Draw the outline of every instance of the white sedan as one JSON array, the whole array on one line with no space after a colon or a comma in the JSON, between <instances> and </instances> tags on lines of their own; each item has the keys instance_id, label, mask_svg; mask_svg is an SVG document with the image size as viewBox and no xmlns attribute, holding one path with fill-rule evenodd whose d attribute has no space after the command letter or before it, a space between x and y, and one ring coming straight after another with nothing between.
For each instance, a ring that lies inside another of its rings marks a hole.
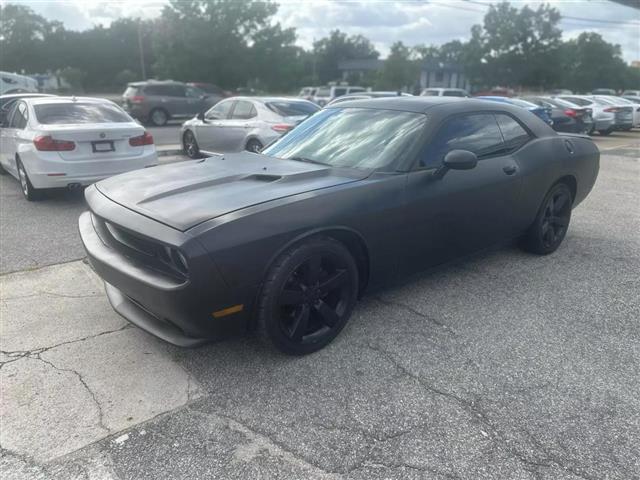
<instances>
[{"instance_id":1,"label":"white sedan","mask_svg":"<svg viewBox=\"0 0 640 480\"><path fill-rule=\"evenodd\" d=\"M132 170L157 165L158 161L152 136L119 107L111 101L102 99L81 97L44 97L22 99L15 104L5 119L0 132L0 171L9 172L20 181L24 195L29 200L36 200L43 189L58 188L74 188L91 184L101 179Z\"/></svg>"}]
</instances>

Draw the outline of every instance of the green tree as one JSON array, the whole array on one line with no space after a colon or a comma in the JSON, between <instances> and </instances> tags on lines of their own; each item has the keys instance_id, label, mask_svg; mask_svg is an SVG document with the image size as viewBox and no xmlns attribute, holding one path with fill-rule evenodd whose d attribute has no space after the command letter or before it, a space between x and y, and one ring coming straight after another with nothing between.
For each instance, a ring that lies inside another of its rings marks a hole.
<instances>
[{"instance_id":1,"label":"green tree","mask_svg":"<svg viewBox=\"0 0 640 480\"><path fill-rule=\"evenodd\" d=\"M34 13L30 8L22 5L7 4L0 6L0 40L2 44L0 51L0 66L3 70L32 73L45 70L53 65L52 59L48 56L50 41L53 37L57 37L64 30L61 23L56 21L48 21L43 17Z\"/></svg>"},{"instance_id":2,"label":"green tree","mask_svg":"<svg viewBox=\"0 0 640 480\"><path fill-rule=\"evenodd\" d=\"M347 36L345 33L338 30L330 31L329 36L316 41L313 46L313 52L315 56L316 69L317 77L320 83L324 83L340 79L341 73L338 67L340 61L352 59L375 59L379 57L379 53L368 39L361 35Z\"/></svg>"},{"instance_id":3,"label":"green tree","mask_svg":"<svg viewBox=\"0 0 640 480\"><path fill-rule=\"evenodd\" d=\"M506 2L491 6L484 18L483 27L473 29L471 42L477 51L473 53L480 54L477 75L482 77L486 86L501 85L536 87L550 87L556 85L558 74L556 70L560 59L561 31L558 26L560 15L559 11L545 4L533 9L526 5L519 9Z\"/></svg>"},{"instance_id":4,"label":"green tree","mask_svg":"<svg viewBox=\"0 0 640 480\"><path fill-rule=\"evenodd\" d=\"M234 0L172 0L164 9L154 29L154 49L156 53L155 69L159 76L176 80L209 81L230 89L245 84L251 77L252 63L255 59L251 54L249 43L259 36L261 31L271 26L271 18L278 8L270 1L253 1L241 2ZM289 35L281 30L271 32L280 35Z\"/></svg>"},{"instance_id":5,"label":"green tree","mask_svg":"<svg viewBox=\"0 0 640 480\"><path fill-rule=\"evenodd\" d=\"M404 45L402 42L398 41L393 44L390 49L390 53L384 63L377 86L378 88L388 90L412 90L418 79L419 65L412 57L412 49Z\"/></svg>"},{"instance_id":6,"label":"green tree","mask_svg":"<svg viewBox=\"0 0 640 480\"><path fill-rule=\"evenodd\" d=\"M621 50L619 45L614 45L607 42L596 32L583 32L575 39L566 42L563 46L563 58L562 63L563 83L572 89L581 92L589 92L595 88L608 88L621 89L625 87L629 68L621 58Z\"/></svg>"}]
</instances>

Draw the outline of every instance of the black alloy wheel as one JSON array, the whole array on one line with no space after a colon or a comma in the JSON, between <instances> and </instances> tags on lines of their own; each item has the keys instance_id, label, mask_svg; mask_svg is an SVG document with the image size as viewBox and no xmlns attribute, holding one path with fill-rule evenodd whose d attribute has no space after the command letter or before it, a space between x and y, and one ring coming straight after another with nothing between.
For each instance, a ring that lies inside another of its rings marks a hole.
<instances>
[{"instance_id":1,"label":"black alloy wheel","mask_svg":"<svg viewBox=\"0 0 640 480\"><path fill-rule=\"evenodd\" d=\"M525 237L524 242L525 249L533 253L542 254L548 254L554 252L561 244L566 234L570 222L573 200L571 191L565 183L557 183L547 194L534 223L530 228Z\"/></svg>"},{"instance_id":2,"label":"black alloy wheel","mask_svg":"<svg viewBox=\"0 0 640 480\"><path fill-rule=\"evenodd\" d=\"M183 140L183 148L187 156L192 159L197 159L201 157L198 144L194 134L189 129L184 133Z\"/></svg>"},{"instance_id":3,"label":"black alloy wheel","mask_svg":"<svg viewBox=\"0 0 640 480\"><path fill-rule=\"evenodd\" d=\"M349 252L341 243L329 238L316 238L298 245L279 258L271 270L264 287L260 303L259 317L262 331L275 347L287 354L300 355L311 353L323 348L335 338L348 321L356 301L358 284L358 272L353 258Z\"/></svg>"},{"instance_id":4,"label":"black alloy wheel","mask_svg":"<svg viewBox=\"0 0 640 480\"><path fill-rule=\"evenodd\" d=\"M252 139L247 142L246 146L246 150L255 153L260 153L263 148L263 146L261 142L256 139Z\"/></svg>"}]
</instances>

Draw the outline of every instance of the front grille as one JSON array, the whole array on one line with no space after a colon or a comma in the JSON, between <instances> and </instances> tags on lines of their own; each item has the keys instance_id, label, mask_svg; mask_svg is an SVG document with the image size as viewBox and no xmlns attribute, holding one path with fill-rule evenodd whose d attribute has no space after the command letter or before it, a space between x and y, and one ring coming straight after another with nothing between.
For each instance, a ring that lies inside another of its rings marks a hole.
<instances>
[{"instance_id":1,"label":"front grille","mask_svg":"<svg viewBox=\"0 0 640 480\"><path fill-rule=\"evenodd\" d=\"M164 274L179 280L187 279L187 266L180 259L176 249L153 240L101 218L92 213L92 220L96 231L104 243L141 266Z\"/></svg>"}]
</instances>

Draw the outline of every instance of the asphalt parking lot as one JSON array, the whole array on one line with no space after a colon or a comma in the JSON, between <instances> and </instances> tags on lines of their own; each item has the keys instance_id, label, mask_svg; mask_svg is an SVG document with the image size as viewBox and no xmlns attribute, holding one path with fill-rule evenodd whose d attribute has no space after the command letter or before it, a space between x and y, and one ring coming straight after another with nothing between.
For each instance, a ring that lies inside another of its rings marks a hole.
<instances>
[{"instance_id":1,"label":"asphalt parking lot","mask_svg":"<svg viewBox=\"0 0 640 480\"><path fill-rule=\"evenodd\" d=\"M491 251L408 279L404 284L364 297L339 339L321 352L302 358L285 357L268 350L254 338L242 338L189 350L173 348L128 325L109 307L99 281L85 262L76 229L77 215L85 208L81 194L58 193L39 203L26 203L12 177L0 177L0 331L1 335L0 476L4 479L393 479L626 480L640 477L640 131L595 139L602 151L600 177L590 197L574 211L568 237L555 255L535 257L512 247Z\"/></svg>"}]
</instances>

